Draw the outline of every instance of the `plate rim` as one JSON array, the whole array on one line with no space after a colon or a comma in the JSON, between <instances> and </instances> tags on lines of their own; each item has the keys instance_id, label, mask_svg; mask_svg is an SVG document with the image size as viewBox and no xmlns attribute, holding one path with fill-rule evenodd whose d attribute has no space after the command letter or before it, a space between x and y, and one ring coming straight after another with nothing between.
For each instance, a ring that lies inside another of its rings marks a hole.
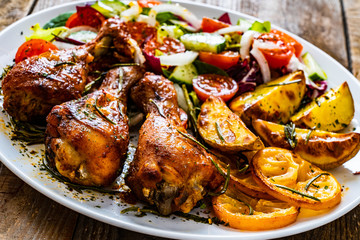
<instances>
[{"instance_id":1,"label":"plate rim","mask_svg":"<svg viewBox=\"0 0 360 240\"><path fill-rule=\"evenodd\" d=\"M90 209L80 204L75 204L67 198L59 194L55 194L45 186L31 179L31 177L19 169L12 161L8 160L1 150L0 155L1 162L22 180L33 188L47 197L68 208L92 218L114 226L137 232L150 235L169 238L194 239L217 239L219 235L209 235L189 233L182 233L145 226L139 226L138 224L125 222L121 220L117 221L112 217L106 216ZM329 213L320 219L316 219L316 223L310 221L306 224L296 229L281 228L270 231L257 231L255 236L240 235L248 232L239 231L240 234L222 236L222 238L229 239L237 239L241 238L252 239L262 239L265 237L268 239L289 236L315 229L343 216L360 204L360 195L349 203L341 208L341 214L337 215ZM94 1L81 0L62 4L41 10L35 13L29 15L11 24L0 32L0 39L15 27L20 26L29 19L34 18L47 12L54 11L60 8L72 7L80 4L89 3ZM308 41L272 23L272 26L307 44L310 49L314 49L340 68L346 73L347 81L351 80L355 84L360 88L360 82L350 71L328 54ZM222 11L247 18L247 19L260 20L260 19L244 13L218 6L198 2L174 0L174 3L186 4L209 8L213 9L217 11ZM238 231L233 229L231 230Z\"/></svg>"}]
</instances>

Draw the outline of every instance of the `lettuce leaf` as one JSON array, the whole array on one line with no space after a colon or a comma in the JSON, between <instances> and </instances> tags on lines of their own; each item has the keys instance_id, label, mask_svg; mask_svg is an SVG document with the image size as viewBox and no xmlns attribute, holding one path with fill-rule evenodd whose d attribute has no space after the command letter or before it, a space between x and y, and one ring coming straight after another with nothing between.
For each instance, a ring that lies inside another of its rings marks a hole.
<instances>
[{"instance_id":1,"label":"lettuce leaf","mask_svg":"<svg viewBox=\"0 0 360 240\"><path fill-rule=\"evenodd\" d=\"M74 13L75 13L75 11L72 11L68 12L61 14L56 17L52 19L43 26L43 29L47 29L54 28L58 27L65 26L66 22L70 16Z\"/></svg>"}]
</instances>

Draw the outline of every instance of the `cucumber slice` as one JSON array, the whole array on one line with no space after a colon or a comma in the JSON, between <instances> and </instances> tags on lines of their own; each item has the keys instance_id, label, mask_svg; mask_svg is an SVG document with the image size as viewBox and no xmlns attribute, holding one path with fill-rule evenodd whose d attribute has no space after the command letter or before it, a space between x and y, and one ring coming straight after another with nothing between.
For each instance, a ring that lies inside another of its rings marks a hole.
<instances>
[{"instance_id":1,"label":"cucumber slice","mask_svg":"<svg viewBox=\"0 0 360 240\"><path fill-rule=\"evenodd\" d=\"M302 57L304 63L306 68L305 69L310 79L314 81L319 80L325 80L327 79L327 75L311 55L307 51Z\"/></svg>"},{"instance_id":2,"label":"cucumber slice","mask_svg":"<svg viewBox=\"0 0 360 240\"><path fill-rule=\"evenodd\" d=\"M98 0L100 1L96 1L91 7L95 9L104 15L104 16L108 18L116 16L120 16L121 12L129 8L128 7L128 6L120 1L121 0Z\"/></svg>"},{"instance_id":3,"label":"cucumber slice","mask_svg":"<svg viewBox=\"0 0 360 240\"><path fill-rule=\"evenodd\" d=\"M226 39L222 36L218 34L210 33L195 33L193 34L186 34L180 37L180 41L185 45L186 49L188 49L196 51L206 51L216 53L222 52L225 48L226 44Z\"/></svg>"},{"instance_id":4,"label":"cucumber slice","mask_svg":"<svg viewBox=\"0 0 360 240\"><path fill-rule=\"evenodd\" d=\"M170 75L169 80L181 84L186 84L191 85L192 83L193 78L197 76L197 71L194 65L192 64L187 64L189 65L176 66L172 74Z\"/></svg>"}]
</instances>

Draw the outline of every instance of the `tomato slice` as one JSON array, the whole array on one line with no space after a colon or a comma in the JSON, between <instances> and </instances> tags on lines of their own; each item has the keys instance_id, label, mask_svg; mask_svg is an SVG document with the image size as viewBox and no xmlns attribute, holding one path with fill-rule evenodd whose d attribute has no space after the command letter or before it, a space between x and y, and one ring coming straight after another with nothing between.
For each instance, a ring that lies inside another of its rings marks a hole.
<instances>
[{"instance_id":1,"label":"tomato slice","mask_svg":"<svg viewBox=\"0 0 360 240\"><path fill-rule=\"evenodd\" d=\"M201 101L205 101L210 95L215 96L222 98L225 102L229 100L234 96L238 89L237 82L233 79L229 77L215 74L202 74L193 79L193 87L198 97Z\"/></svg>"},{"instance_id":2,"label":"tomato slice","mask_svg":"<svg viewBox=\"0 0 360 240\"><path fill-rule=\"evenodd\" d=\"M138 0L137 3L141 6L139 7L151 8L157 5L161 4L161 2L156 0Z\"/></svg>"},{"instance_id":3,"label":"tomato slice","mask_svg":"<svg viewBox=\"0 0 360 240\"><path fill-rule=\"evenodd\" d=\"M295 51L295 53L296 57L300 57L303 47L299 42L290 36L285 33L275 29L272 29L271 32L280 36L288 43L294 47Z\"/></svg>"},{"instance_id":4,"label":"tomato slice","mask_svg":"<svg viewBox=\"0 0 360 240\"><path fill-rule=\"evenodd\" d=\"M205 32L211 33L223 28L227 27L231 26L230 25L215 19L212 19L207 17L203 17L201 26L204 33Z\"/></svg>"},{"instance_id":5,"label":"tomato slice","mask_svg":"<svg viewBox=\"0 0 360 240\"><path fill-rule=\"evenodd\" d=\"M58 48L53 44L52 43L42 39L32 39L24 43L18 48L15 58L15 63L18 63L23 60L32 56L36 56L41 54L50 50L58 50Z\"/></svg>"},{"instance_id":6,"label":"tomato slice","mask_svg":"<svg viewBox=\"0 0 360 240\"><path fill-rule=\"evenodd\" d=\"M204 62L210 64L211 64L225 70L237 64L239 60L240 56L238 52L229 51L225 51L218 54L213 53L209 52L200 52L199 55L199 59Z\"/></svg>"},{"instance_id":7,"label":"tomato slice","mask_svg":"<svg viewBox=\"0 0 360 240\"><path fill-rule=\"evenodd\" d=\"M71 28L84 25L93 27L99 29L101 26L103 21L107 20L106 19L102 14L93 8L89 6L84 6L86 7L77 7L77 12L70 16L66 23L66 27Z\"/></svg>"},{"instance_id":8,"label":"tomato slice","mask_svg":"<svg viewBox=\"0 0 360 240\"><path fill-rule=\"evenodd\" d=\"M289 62L295 51L294 46L290 43L288 41L286 37L276 32L272 32L268 33L264 33L257 37L256 40L262 42L272 44L276 46L275 48L271 47L272 48L260 48L258 49L262 52L268 63L270 68L276 69L287 65Z\"/></svg>"}]
</instances>

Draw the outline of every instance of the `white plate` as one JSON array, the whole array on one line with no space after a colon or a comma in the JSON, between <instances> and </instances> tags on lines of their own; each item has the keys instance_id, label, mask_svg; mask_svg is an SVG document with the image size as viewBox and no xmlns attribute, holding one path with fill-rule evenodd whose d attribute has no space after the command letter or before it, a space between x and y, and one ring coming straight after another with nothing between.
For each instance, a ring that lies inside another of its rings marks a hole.
<instances>
[{"instance_id":1,"label":"white plate","mask_svg":"<svg viewBox=\"0 0 360 240\"><path fill-rule=\"evenodd\" d=\"M34 188L59 203L80 213L115 226L138 232L164 237L187 239L216 239L220 237L224 239L255 239L274 238L291 235L310 230L330 222L345 214L360 203L360 196L358 188L360 184L360 176L356 176L351 173L360 170L360 164L359 155L344 165L331 172L335 175L344 188L342 202L336 207L325 213L309 214L302 212L295 223L287 227L276 230L255 232L241 231L222 226L210 225L198 223L181 219L163 218L150 215L141 218L133 216L133 214L120 214L121 209L125 207L121 200L117 199L112 200L106 195L95 193L85 193L81 194L67 190L66 186L50 178L46 172L40 170L40 154L33 157L27 157L31 150L42 151L43 147L39 146L30 147L27 151L19 144L14 144L9 137L9 130L4 126L8 121L7 115L0 113L0 126L2 126L0 133L0 157L2 162L19 177ZM17 48L25 41L24 36L29 35L31 26L36 23L42 25L50 19L60 14L74 9L79 2L55 7L42 11L27 17L15 23L0 33L0 67L11 64ZM311 44L300 38L290 34L302 43L304 47L304 52L309 51L324 69L329 77L329 83L331 87L335 87L344 81L348 81L356 104L360 102L360 86L357 79L341 65L328 55ZM188 2L182 2L183 6L189 9L199 17L205 16L216 17L228 11L234 23L239 17L251 19L256 19L247 15L213 6ZM359 132L358 121L360 117L358 104L355 105L356 113L351 129L355 127Z\"/></svg>"}]
</instances>

